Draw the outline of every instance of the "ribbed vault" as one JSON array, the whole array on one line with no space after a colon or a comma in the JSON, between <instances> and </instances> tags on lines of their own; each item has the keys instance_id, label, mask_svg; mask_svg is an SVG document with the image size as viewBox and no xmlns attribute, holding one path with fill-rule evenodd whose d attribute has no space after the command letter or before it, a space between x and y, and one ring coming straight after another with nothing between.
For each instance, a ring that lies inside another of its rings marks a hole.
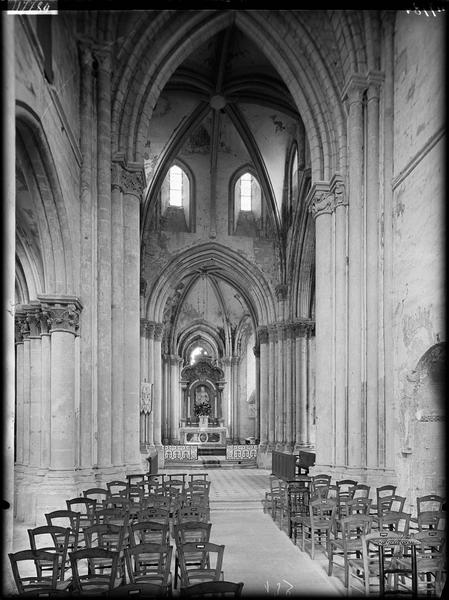
<instances>
[{"instance_id":1,"label":"ribbed vault","mask_svg":"<svg viewBox=\"0 0 449 600\"><path fill-rule=\"evenodd\" d=\"M238 253L231 249L215 243L202 243L173 257L152 287L145 303L145 315L147 319L162 323L167 302L181 281L194 275L200 271L210 274L232 286L243 298L251 315L254 327L273 322L276 316L274 296L268 283L260 270Z\"/></svg>"}]
</instances>

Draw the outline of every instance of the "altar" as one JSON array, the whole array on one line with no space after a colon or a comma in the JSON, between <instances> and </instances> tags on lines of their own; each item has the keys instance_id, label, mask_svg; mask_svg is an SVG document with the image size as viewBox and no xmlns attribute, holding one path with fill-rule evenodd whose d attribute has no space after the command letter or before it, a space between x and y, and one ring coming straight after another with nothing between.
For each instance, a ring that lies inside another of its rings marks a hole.
<instances>
[{"instance_id":1,"label":"altar","mask_svg":"<svg viewBox=\"0 0 449 600\"><path fill-rule=\"evenodd\" d=\"M225 427L192 427L186 426L179 428L180 440L180 444L185 445L191 444L198 445L226 445L226 433L227 431Z\"/></svg>"}]
</instances>

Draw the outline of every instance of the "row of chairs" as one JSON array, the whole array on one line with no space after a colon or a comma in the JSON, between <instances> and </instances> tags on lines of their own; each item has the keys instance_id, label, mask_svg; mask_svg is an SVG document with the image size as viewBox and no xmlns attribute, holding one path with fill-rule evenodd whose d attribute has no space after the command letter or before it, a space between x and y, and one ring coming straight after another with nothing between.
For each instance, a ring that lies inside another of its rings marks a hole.
<instances>
[{"instance_id":1,"label":"row of chairs","mask_svg":"<svg viewBox=\"0 0 449 600\"><path fill-rule=\"evenodd\" d=\"M299 538L301 550L308 552L313 559L317 545L323 549L328 559L328 575L332 574L334 565L341 563L344 573L344 586L349 587L349 577L352 573L352 585L357 579L366 586L377 578L378 589L384 590L384 576L379 574L379 558L380 554L391 563L383 569L397 590L398 584L398 572L402 569L400 581L406 581L407 572L412 579L412 589L422 582L427 593L440 591L446 573L445 552L445 499L432 493L417 499L417 517L403 511L406 498L396 494L396 485L379 486L376 490L375 499L370 498L370 487L352 480L342 480L332 484L330 475L321 474L313 477L300 476L294 481L285 482L271 475L270 490L265 494L264 509L276 521L278 517L281 529L286 517L288 535L296 545ZM394 551L383 552L385 541L381 543L385 535L409 540L408 544L396 545ZM412 558L416 553L416 560L412 566Z\"/></svg>"},{"instance_id":2,"label":"row of chairs","mask_svg":"<svg viewBox=\"0 0 449 600\"><path fill-rule=\"evenodd\" d=\"M45 514L47 525L28 530L30 548L9 555L13 573L19 594L50 595L114 595L169 596L179 585L182 596L204 593L224 594L236 598L240 598L243 582L225 582L222 567L225 546L210 542L211 525L208 511L192 511L194 501L208 508L210 483L205 477L187 480L184 473L182 478L168 477L162 481L142 480L144 493L135 494L136 481L118 482L113 480L104 488L91 488L78 498L66 500L67 509ZM141 506L142 500L152 500L155 496L168 499L167 506L151 506L156 510L148 512L150 505ZM26 576L19 570L28 560L34 564L35 573ZM109 506L104 504L119 497L129 500L125 504ZM66 527L54 523L58 519L66 519ZM102 500L92 497L93 490L102 495ZM174 571L172 576L172 559L174 559ZM189 510L183 513L186 503Z\"/></svg>"}]
</instances>

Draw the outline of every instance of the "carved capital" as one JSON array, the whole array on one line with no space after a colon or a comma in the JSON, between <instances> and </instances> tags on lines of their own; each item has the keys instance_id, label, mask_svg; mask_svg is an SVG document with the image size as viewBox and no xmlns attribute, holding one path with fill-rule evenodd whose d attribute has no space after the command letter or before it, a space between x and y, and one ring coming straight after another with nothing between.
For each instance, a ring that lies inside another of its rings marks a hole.
<instances>
[{"instance_id":1,"label":"carved capital","mask_svg":"<svg viewBox=\"0 0 449 600\"><path fill-rule=\"evenodd\" d=\"M56 331L66 331L78 335L79 325L79 318L82 307L78 298L74 297L61 297L37 296L41 300L42 312L42 317L46 322L50 329L50 333Z\"/></svg>"},{"instance_id":2,"label":"carved capital","mask_svg":"<svg viewBox=\"0 0 449 600\"><path fill-rule=\"evenodd\" d=\"M257 331L259 343L259 344L266 343L264 344L268 343L268 328L264 326L257 328Z\"/></svg>"},{"instance_id":3,"label":"carved capital","mask_svg":"<svg viewBox=\"0 0 449 600\"><path fill-rule=\"evenodd\" d=\"M140 200L142 197L145 181L143 172L141 169L133 170L126 169L121 163L113 162L111 166L111 186L120 190L122 193L135 196Z\"/></svg>"},{"instance_id":4,"label":"carved capital","mask_svg":"<svg viewBox=\"0 0 449 600\"><path fill-rule=\"evenodd\" d=\"M111 73L111 48L110 44L102 44L104 45L95 44L92 48L92 52L98 64L98 68L103 71L107 73Z\"/></svg>"},{"instance_id":5,"label":"carved capital","mask_svg":"<svg viewBox=\"0 0 449 600\"><path fill-rule=\"evenodd\" d=\"M357 73L351 75L344 87L341 97L343 101L347 100L349 105L362 102L363 94L367 87L367 78Z\"/></svg>"},{"instance_id":6,"label":"carved capital","mask_svg":"<svg viewBox=\"0 0 449 600\"><path fill-rule=\"evenodd\" d=\"M335 211L339 206L347 206L348 202L342 177L339 175L334 175L330 183L330 190L333 197L333 207Z\"/></svg>"},{"instance_id":7,"label":"carved capital","mask_svg":"<svg viewBox=\"0 0 449 600\"><path fill-rule=\"evenodd\" d=\"M155 341L161 341L163 336L164 326L163 324L159 323L155 323L154 326L154 337Z\"/></svg>"},{"instance_id":8,"label":"carved capital","mask_svg":"<svg viewBox=\"0 0 449 600\"><path fill-rule=\"evenodd\" d=\"M253 352L256 358L259 358L260 356L260 346L256 345L253 348Z\"/></svg>"},{"instance_id":9,"label":"carved capital","mask_svg":"<svg viewBox=\"0 0 449 600\"><path fill-rule=\"evenodd\" d=\"M21 343L26 338L30 335L29 324L27 320L27 316L25 312L20 309L15 311L15 339L16 343Z\"/></svg>"},{"instance_id":10,"label":"carved capital","mask_svg":"<svg viewBox=\"0 0 449 600\"><path fill-rule=\"evenodd\" d=\"M375 99L379 101L380 89L384 81L384 73L375 71L370 71L367 76L368 86L367 93L367 97L368 101Z\"/></svg>"},{"instance_id":11,"label":"carved capital","mask_svg":"<svg viewBox=\"0 0 449 600\"><path fill-rule=\"evenodd\" d=\"M29 334L30 337L40 337L41 333L42 318L42 314L40 304L36 305L30 305L26 307L26 319L28 324Z\"/></svg>"},{"instance_id":12,"label":"carved capital","mask_svg":"<svg viewBox=\"0 0 449 600\"><path fill-rule=\"evenodd\" d=\"M322 181L320 182L315 182L312 186L307 197L307 204L309 211L315 219L322 214L333 212L333 198L330 192L330 187L328 183Z\"/></svg>"}]
</instances>

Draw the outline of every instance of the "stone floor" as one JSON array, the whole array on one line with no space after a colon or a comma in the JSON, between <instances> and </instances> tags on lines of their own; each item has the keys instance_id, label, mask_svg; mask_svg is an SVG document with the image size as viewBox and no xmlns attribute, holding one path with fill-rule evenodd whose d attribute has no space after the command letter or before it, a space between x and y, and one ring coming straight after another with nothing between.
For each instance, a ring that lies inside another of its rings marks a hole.
<instances>
[{"instance_id":1,"label":"stone floor","mask_svg":"<svg viewBox=\"0 0 449 600\"><path fill-rule=\"evenodd\" d=\"M347 592L342 583L340 569L336 569L332 577L327 576L327 559L320 550L314 560L292 543L285 530L281 530L278 522L274 522L270 515L263 512L262 500L269 487L269 471L261 469L211 469L207 472L211 482L210 499L212 529L210 541L225 545L223 568L225 579L231 581L244 581L243 597L305 597L318 596L325 597L346 596ZM27 528L33 526L25 523L15 523L14 551L28 547ZM173 471L166 469L167 473Z\"/></svg>"}]
</instances>

